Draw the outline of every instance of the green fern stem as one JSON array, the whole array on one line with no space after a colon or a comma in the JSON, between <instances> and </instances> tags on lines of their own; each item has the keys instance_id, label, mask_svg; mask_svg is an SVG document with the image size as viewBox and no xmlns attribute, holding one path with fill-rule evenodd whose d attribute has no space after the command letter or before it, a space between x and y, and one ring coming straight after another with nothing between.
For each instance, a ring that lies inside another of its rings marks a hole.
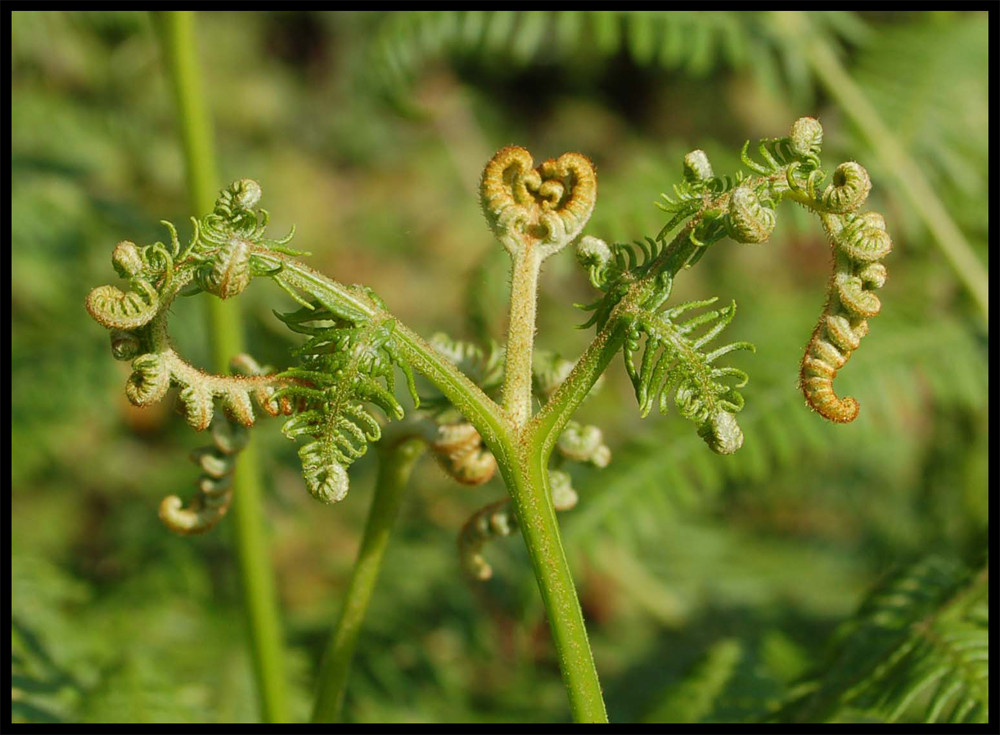
<instances>
[{"instance_id":1,"label":"green fern stem","mask_svg":"<svg viewBox=\"0 0 1000 735\"><path fill-rule=\"evenodd\" d=\"M622 346L626 336L626 322L614 317L597 335L578 360L569 374L552 396L535 416L527 428L532 442L539 446L543 457L547 460L566 426L576 411Z\"/></svg>"},{"instance_id":2,"label":"green fern stem","mask_svg":"<svg viewBox=\"0 0 1000 735\"><path fill-rule=\"evenodd\" d=\"M499 462L499 466L515 507L519 527L526 545L550 626L573 716L575 722L604 723L608 721L600 684L581 609L570 569L562 544L549 484L547 461L538 445L530 440L530 432L519 443L520 455L516 463Z\"/></svg>"},{"instance_id":3,"label":"green fern stem","mask_svg":"<svg viewBox=\"0 0 1000 735\"><path fill-rule=\"evenodd\" d=\"M347 679L359 633L376 584L385 550L414 465L426 446L422 440L410 437L393 442L388 439L380 445L378 472L374 493L357 558L345 596L341 613L324 655L312 718L313 723L328 723L338 721L341 715Z\"/></svg>"},{"instance_id":4,"label":"green fern stem","mask_svg":"<svg viewBox=\"0 0 1000 735\"><path fill-rule=\"evenodd\" d=\"M255 443L252 439L241 455L233 480L236 555L248 618L250 643L263 720L270 722L287 722L289 718L283 660L283 647L277 601L266 536L262 533L261 480ZM195 212L211 212L215 197L217 176L210 121L201 88L194 29L194 14L189 11L169 11L153 15L160 28L162 45L174 91L186 164L191 204ZM217 373L226 373L230 358L243 351L239 306L234 302L226 303L219 299L208 299L208 317L213 358Z\"/></svg>"}]
</instances>

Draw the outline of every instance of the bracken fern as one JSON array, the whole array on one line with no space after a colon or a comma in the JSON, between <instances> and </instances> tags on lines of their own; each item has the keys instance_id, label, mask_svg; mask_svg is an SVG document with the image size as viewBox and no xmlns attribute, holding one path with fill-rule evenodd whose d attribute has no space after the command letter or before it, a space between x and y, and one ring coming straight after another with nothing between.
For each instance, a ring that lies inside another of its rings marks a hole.
<instances>
[{"instance_id":1,"label":"bracken fern","mask_svg":"<svg viewBox=\"0 0 1000 735\"><path fill-rule=\"evenodd\" d=\"M120 243L111 255L115 269L128 283L128 291L106 285L92 291L85 304L93 317L110 330L114 357L133 362L125 393L135 405L150 405L176 386L189 424L201 431L214 423L214 445L196 455L205 474L187 509L175 496L165 500L160 513L167 525L182 534L207 530L222 517L231 499L227 483L246 427L255 423L254 403L268 415L288 415L282 431L289 439L307 438L299 450L306 487L317 500L337 503L348 491L348 467L384 435L373 405L390 421L405 417L395 393L396 371L401 370L416 410L421 406L414 373L427 377L439 395L429 396L424 411L397 425L387 456L396 482L404 482L415 457L414 440L429 447L446 473L464 485L482 485L499 471L511 496L477 510L458 534L461 563L472 576L485 580L492 572L482 553L486 541L522 530L560 648L572 707L578 720L604 720L606 715L573 584L558 542L553 511L571 509L580 500L565 465L575 461L603 469L612 459L601 428L572 421L573 413L594 390L614 354L621 350L642 416L673 403L715 453L732 454L745 443L737 419L748 374L719 360L734 351L754 349L747 341L713 344L735 315L735 303L715 309L716 298L669 304L675 278L724 237L752 245L766 242L777 224L777 205L789 198L816 214L831 241L834 263L826 309L802 360L801 385L809 404L825 417L842 423L857 417L857 402L833 394L832 379L855 349L881 305L874 293L887 279L881 260L892 248L881 214L860 212L872 186L866 170L854 161L838 165L827 188L820 158L823 130L814 118L800 118L786 137L760 141L756 161L743 146L744 171L717 177L702 150L684 158L683 181L659 204L669 218L656 237L612 246L583 233L597 200L597 174L589 158L570 152L536 165L529 151L512 145L499 151L484 167L479 200L488 225L512 261L512 294L507 343L481 347L437 335L428 344L399 321L370 288L342 285L300 263L285 239L266 239L267 212L258 208L261 186L246 178L222 191L211 213L194 222L194 235L184 250L170 224L170 245ZM189 365L172 348L165 328L171 304L177 296L205 292L223 300L240 295L259 276L273 280L301 307L278 318L306 340L294 351L300 362L278 373L260 368L248 357L239 357L234 376L210 375ZM534 347L538 276L543 262L572 244L600 295L589 307L595 340L576 361ZM316 713L336 710L344 668L338 664L325 669L331 696ZM216 399L223 405L225 420L215 413Z\"/></svg>"}]
</instances>

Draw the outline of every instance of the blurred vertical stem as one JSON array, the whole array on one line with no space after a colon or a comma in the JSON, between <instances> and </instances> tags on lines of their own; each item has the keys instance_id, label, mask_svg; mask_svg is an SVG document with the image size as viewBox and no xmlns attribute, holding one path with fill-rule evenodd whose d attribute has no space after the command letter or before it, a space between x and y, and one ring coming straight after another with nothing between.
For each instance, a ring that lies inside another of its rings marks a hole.
<instances>
[{"instance_id":1,"label":"blurred vertical stem","mask_svg":"<svg viewBox=\"0 0 1000 735\"><path fill-rule=\"evenodd\" d=\"M899 143L892 131L883 121L864 93L853 80L825 40L814 32L807 13L796 11L772 11L775 26L798 50L825 89L839 104L844 113L851 118L886 167L886 171L896 179L897 185L930 232L949 264L975 301L984 318L988 322L988 278L984 264L978 258L917 164Z\"/></svg>"},{"instance_id":2,"label":"blurred vertical stem","mask_svg":"<svg viewBox=\"0 0 1000 735\"><path fill-rule=\"evenodd\" d=\"M241 455L234 479L234 498L232 514L234 518L236 553L249 623L250 642L263 719L268 722L288 722L288 712L282 652L283 647L274 582L262 518L260 472L255 442L251 441ZM194 17L192 11L167 11L154 13L174 94L185 158L191 207L196 215L211 212L218 190L218 181L210 121L202 93L194 29ZM212 346L214 370L227 374L229 359L243 350L242 328L238 304L213 298L207 300L210 342Z\"/></svg>"},{"instance_id":3,"label":"blurred vertical stem","mask_svg":"<svg viewBox=\"0 0 1000 735\"><path fill-rule=\"evenodd\" d=\"M410 437L380 446L378 473L374 495L358 553L339 619L324 656L312 718L312 722L336 722L340 718L348 674L360 629L376 583L393 524L397 517L413 466L425 447L423 440Z\"/></svg>"}]
</instances>

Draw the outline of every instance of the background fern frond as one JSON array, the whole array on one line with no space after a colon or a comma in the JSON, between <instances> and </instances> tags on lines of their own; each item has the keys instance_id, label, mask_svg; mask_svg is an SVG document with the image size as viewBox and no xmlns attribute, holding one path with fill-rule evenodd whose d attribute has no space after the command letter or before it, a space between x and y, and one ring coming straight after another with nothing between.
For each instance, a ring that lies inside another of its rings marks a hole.
<instances>
[{"instance_id":1,"label":"background fern frond","mask_svg":"<svg viewBox=\"0 0 1000 735\"><path fill-rule=\"evenodd\" d=\"M795 55L779 36L767 33L767 22L757 13L724 11L412 11L390 14L379 27L369 50L366 72L374 87L392 96L401 96L431 60L447 59L455 63L498 63L518 69L535 63L544 67L604 64L624 52L636 67L680 69L695 77L704 77L720 66L739 69L764 65L767 81L802 95L809 93L810 81L801 67L787 62ZM832 38L857 40L863 36L864 25L848 13L815 12L816 31Z\"/></svg>"},{"instance_id":2,"label":"background fern frond","mask_svg":"<svg viewBox=\"0 0 1000 735\"><path fill-rule=\"evenodd\" d=\"M779 719L805 721L827 720L851 711L872 714L886 721L913 720L959 723L988 722L989 698L988 566L973 570L952 558L930 557L891 577L865 601L855 617L846 624L826 661L817 670L820 674L806 694L778 713Z\"/></svg>"}]
</instances>

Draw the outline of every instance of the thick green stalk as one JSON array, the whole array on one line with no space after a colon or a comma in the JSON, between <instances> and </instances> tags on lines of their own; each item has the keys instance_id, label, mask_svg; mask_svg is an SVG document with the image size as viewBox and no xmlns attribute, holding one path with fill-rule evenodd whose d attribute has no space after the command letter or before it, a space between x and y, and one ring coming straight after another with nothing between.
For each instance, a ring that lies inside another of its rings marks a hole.
<instances>
[{"instance_id":1,"label":"thick green stalk","mask_svg":"<svg viewBox=\"0 0 1000 735\"><path fill-rule=\"evenodd\" d=\"M851 118L882 160L888 173L896 179L897 186L909 201L913 210L923 221L949 264L975 301L984 318L988 320L988 279L985 268L913 159L899 143L896 137L823 39L813 32L807 15L797 11L774 11L775 25L790 41L794 42L822 85L838 103L847 116Z\"/></svg>"},{"instance_id":2,"label":"thick green stalk","mask_svg":"<svg viewBox=\"0 0 1000 735\"><path fill-rule=\"evenodd\" d=\"M501 471L514 503L520 529L526 545L550 626L575 722L604 723L608 721L600 684L581 609L567 559L562 546L558 524L552 503L546 463L538 446L526 442L515 465L500 464Z\"/></svg>"},{"instance_id":3,"label":"thick green stalk","mask_svg":"<svg viewBox=\"0 0 1000 735\"><path fill-rule=\"evenodd\" d=\"M531 366L535 329L538 275L543 257L528 248L512 255L512 282L503 399L503 407L517 434L514 457L494 453L512 500L550 625L574 719L578 722L607 722L607 715L599 681L571 571L561 542L558 524L552 502L547 467L548 451L544 451L543 438L531 429L532 373Z\"/></svg>"},{"instance_id":4,"label":"thick green stalk","mask_svg":"<svg viewBox=\"0 0 1000 735\"><path fill-rule=\"evenodd\" d=\"M289 720L282 652L283 647L274 582L263 525L260 472L255 445L252 440L242 454L233 480L234 490L233 511L236 552L248 618L250 642L263 719L269 722L285 722ZM185 158L192 209L198 213L211 212L217 192L217 177L209 116L204 104L197 58L193 13L189 11L170 11L155 14L174 91ZM227 374L229 359L243 351L242 330L237 302L208 299L210 338L216 372Z\"/></svg>"},{"instance_id":5,"label":"thick green stalk","mask_svg":"<svg viewBox=\"0 0 1000 735\"><path fill-rule=\"evenodd\" d=\"M356 561L345 597L340 617L325 652L312 719L313 722L336 722L340 717L348 675L360 629L376 583L392 527L397 517L413 466L425 447L423 440L409 438L387 446L380 446L379 466L374 495Z\"/></svg>"}]
</instances>

